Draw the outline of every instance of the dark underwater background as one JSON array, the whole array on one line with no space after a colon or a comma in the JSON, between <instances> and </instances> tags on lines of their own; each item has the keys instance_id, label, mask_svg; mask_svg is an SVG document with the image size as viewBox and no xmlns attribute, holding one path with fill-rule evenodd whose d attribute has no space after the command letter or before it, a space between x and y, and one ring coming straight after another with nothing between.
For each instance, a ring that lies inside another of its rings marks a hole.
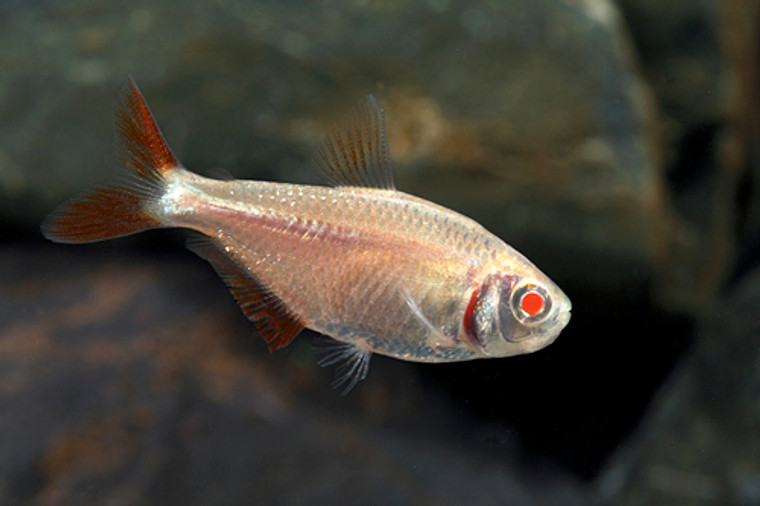
<instances>
[{"instance_id":1,"label":"dark underwater background","mask_svg":"<svg viewBox=\"0 0 760 506\"><path fill-rule=\"evenodd\" d=\"M760 106L759 102L760 2L753 0L495 0L217 1L0 0L0 505L273 504L292 505L760 505ZM158 231L94 245L70 246L47 243L38 232L41 220L62 200L110 177L117 165L111 110L129 73L137 80L175 154L188 168L207 175L221 167L237 177L304 183L319 182L309 159L330 127L358 98L371 92L385 108L397 187L471 216L529 257L560 285L574 302L572 321L553 345L533 355L446 365L420 365L374 356L368 378L344 398L329 387L333 371L319 368L308 330L286 349L272 356L209 265L185 249L182 231Z\"/></svg>"}]
</instances>

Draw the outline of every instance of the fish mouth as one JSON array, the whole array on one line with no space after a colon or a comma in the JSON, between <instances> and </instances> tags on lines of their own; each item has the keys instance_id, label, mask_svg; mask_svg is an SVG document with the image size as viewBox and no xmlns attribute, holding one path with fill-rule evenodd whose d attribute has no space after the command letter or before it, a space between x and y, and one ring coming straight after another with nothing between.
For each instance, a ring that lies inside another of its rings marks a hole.
<instances>
[{"instance_id":1,"label":"fish mouth","mask_svg":"<svg viewBox=\"0 0 760 506\"><path fill-rule=\"evenodd\" d=\"M571 318L572 308L572 303L565 293L560 290L561 297L560 298L559 310L558 319L561 323L560 330L566 326Z\"/></svg>"},{"instance_id":2,"label":"fish mouth","mask_svg":"<svg viewBox=\"0 0 760 506\"><path fill-rule=\"evenodd\" d=\"M572 309L572 305L567 297L564 297L559 304L551 326L551 330L548 330L546 338L541 347L544 347L554 342L559 336L563 330L568 324L571 318Z\"/></svg>"},{"instance_id":3,"label":"fish mouth","mask_svg":"<svg viewBox=\"0 0 760 506\"><path fill-rule=\"evenodd\" d=\"M569 309L562 313L561 324L560 330L564 329L567 325L569 322L571 318L572 309Z\"/></svg>"},{"instance_id":4,"label":"fish mouth","mask_svg":"<svg viewBox=\"0 0 760 506\"><path fill-rule=\"evenodd\" d=\"M568 299L566 299L566 304L564 308L559 312L558 319L559 325L557 330L557 334L566 327L569 322L571 318L572 312L572 305Z\"/></svg>"}]
</instances>

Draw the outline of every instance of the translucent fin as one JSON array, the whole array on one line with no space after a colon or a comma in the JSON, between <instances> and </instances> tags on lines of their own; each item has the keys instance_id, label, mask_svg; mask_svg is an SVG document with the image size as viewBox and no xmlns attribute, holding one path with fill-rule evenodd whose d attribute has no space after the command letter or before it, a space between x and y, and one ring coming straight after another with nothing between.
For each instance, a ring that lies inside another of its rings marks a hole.
<instances>
[{"instance_id":1,"label":"translucent fin","mask_svg":"<svg viewBox=\"0 0 760 506\"><path fill-rule=\"evenodd\" d=\"M170 150L134 80L130 78L122 93L122 103L115 113L115 123L122 152L122 162L126 169L117 182L111 185L99 186L64 203L46 218L41 227L42 234L52 241L73 243L92 242L135 233L161 225L160 218L152 210L151 204L162 196L165 186L164 173L180 165Z\"/></svg>"},{"instance_id":2,"label":"translucent fin","mask_svg":"<svg viewBox=\"0 0 760 506\"><path fill-rule=\"evenodd\" d=\"M368 95L358 102L332 131L326 137L315 158L314 163L328 183L337 186L359 186L390 189L394 188L390 154L385 135L385 124L384 111L372 95Z\"/></svg>"},{"instance_id":3,"label":"translucent fin","mask_svg":"<svg viewBox=\"0 0 760 506\"><path fill-rule=\"evenodd\" d=\"M366 378L372 353L353 344L339 341L325 337L316 337L314 341L315 349L324 355L317 363L323 367L337 365L331 386L336 389L341 389L341 394L345 395L361 380Z\"/></svg>"},{"instance_id":4,"label":"translucent fin","mask_svg":"<svg viewBox=\"0 0 760 506\"><path fill-rule=\"evenodd\" d=\"M225 169L221 167L213 167L207 171L208 177L222 181L231 181L236 179L230 172Z\"/></svg>"},{"instance_id":5,"label":"translucent fin","mask_svg":"<svg viewBox=\"0 0 760 506\"><path fill-rule=\"evenodd\" d=\"M273 352L288 345L304 327L299 317L291 312L287 306L278 298L264 287L252 273L241 267L212 239L202 235L193 235L188 238L187 245L189 249L212 264L218 275L224 280L246 317L254 323L263 339L267 342L269 351Z\"/></svg>"},{"instance_id":6,"label":"translucent fin","mask_svg":"<svg viewBox=\"0 0 760 506\"><path fill-rule=\"evenodd\" d=\"M158 220L143 211L142 201L146 197L128 186L114 185L97 187L65 202L46 217L41 226L42 235L52 241L62 243L82 243L99 241L135 233L161 225Z\"/></svg>"},{"instance_id":7,"label":"translucent fin","mask_svg":"<svg viewBox=\"0 0 760 506\"><path fill-rule=\"evenodd\" d=\"M436 328L424 314L418 304L414 299L406 287L401 286L399 289L402 297L413 314L416 318L430 333L432 340L438 347L447 348L456 347L457 343L450 337L444 334L440 329Z\"/></svg>"}]
</instances>

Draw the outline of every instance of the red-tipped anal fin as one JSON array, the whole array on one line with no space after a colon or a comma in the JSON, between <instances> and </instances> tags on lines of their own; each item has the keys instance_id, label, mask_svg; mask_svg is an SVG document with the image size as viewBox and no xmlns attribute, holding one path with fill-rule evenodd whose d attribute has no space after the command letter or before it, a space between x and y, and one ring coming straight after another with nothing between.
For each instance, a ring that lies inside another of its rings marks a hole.
<instances>
[{"instance_id":1,"label":"red-tipped anal fin","mask_svg":"<svg viewBox=\"0 0 760 506\"><path fill-rule=\"evenodd\" d=\"M304 327L304 323L275 295L262 285L256 277L240 266L234 259L230 258L216 242L208 237L193 235L188 240L188 248L209 262L224 281L246 317L254 323L263 339L267 342L269 351L273 352L287 346L298 334Z\"/></svg>"}]
</instances>

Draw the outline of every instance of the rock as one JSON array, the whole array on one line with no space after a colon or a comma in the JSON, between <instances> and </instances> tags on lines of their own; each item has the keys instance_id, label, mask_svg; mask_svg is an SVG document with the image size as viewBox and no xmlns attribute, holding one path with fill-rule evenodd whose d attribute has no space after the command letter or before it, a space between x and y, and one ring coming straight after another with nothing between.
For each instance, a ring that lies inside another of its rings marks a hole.
<instances>
[{"instance_id":1,"label":"rock","mask_svg":"<svg viewBox=\"0 0 760 506\"><path fill-rule=\"evenodd\" d=\"M760 4L753 0L713 0L702 2L662 2L655 0L618 0L642 60L642 72L652 87L662 116L661 128L671 205L676 212L679 225L673 229L670 258L662 267L655 290L662 304L697 314L709 307L717 291L735 269L737 256L742 254L745 265L757 256L760 233L758 190L758 156L754 148L760 139L760 104L758 100L758 22Z\"/></svg>"},{"instance_id":2,"label":"rock","mask_svg":"<svg viewBox=\"0 0 760 506\"><path fill-rule=\"evenodd\" d=\"M693 335L693 349L670 375L670 379L653 403L637 434L621 447L597 483L600 495L606 505L757 504L760 500L757 434L751 427L757 425L758 369L755 316L758 302L758 272L747 275L748 269L757 264L760 229L757 220L757 153L753 146L758 143L758 17L760 4L753 1L715 1L688 3L620 0L620 4L641 57L643 73L652 85L663 119L663 134L671 202L678 220L669 261L665 264L654 292L662 306L684 309L702 321ZM660 331L656 355L669 347L673 336ZM722 291L730 276L742 279L729 296Z\"/></svg>"},{"instance_id":3,"label":"rock","mask_svg":"<svg viewBox=\"0 0 760 506\"><path fill-rule=\"evenodd\" d=\"M297 5L191 1L183 8L194 14L177 23L177 9L164 2L132 7L98 0L10 8L0 38L9 72L0 77L0 139L0 212L15 221L34 227L56 203L93 183L106 179L114 162L109 108L128 72L137 79L177 154L187 166L200 171L221 166L237 176L296 181L316 181L307 157L330 127L360 95L374 92L387 107L391 148L396 161L399 187L469 214L531 256L550 273L561 273L569 283L590 284L604 291L642 290L667 252L670 218L664 198L661 157L654 134L652 102L638 73L624 25L611 2L563 0L457 3L427 0L378 4L333 2ZM583 266L626 265L601 278Z\"/></svg>"},{"instance_id":4,"label":"rock","mask_svg":"<svg viewBox=\"0 0 760 506\"><path fill-rule=\"evenodd\" d=\"M760 329L757 316L760 311L760 271L756 270L740 282L699 326L696 333L700 337L693 351L682 362L653 404L638 432L613 459L597 483L603 504L620 506L697 505L750 505L760 503L760 398L760 348L757 341Z\"/></svg>"},{"instance_id":5,"label":"rock","mask_svg":"<svg viewBox=\"0 0 760 506\"><path fill-rule=\"evenodd\" d=\"M317 181L307 159L327 130L362 94L374 93L385 107L398 187L471 215L529 256L567 291L576 306L572 323L557 344L535 356L433 369L459 412L477 405L486 418L505 424L495 439L513 445L512 422L529 442L588 477L644 410L647 400L690 337L682 320L674 322L672 313L698 315L711 306L716 290L734 267L735 249L743 248L746 266L756 262L751 245L736 245L736 230L760 244L760 229L749 212L758 206L747 168L756 138L756 4L750 1L678 3L620 1L625 19L608 0L526 0L460 3L441 0L300 3L185 2L181 10L165 1L137 5L98 0L62 2L4 2L0 14L0 210L3 230L35 242L41 218L66 197L109 177L115 163L110 108L129 72L137 79L172 147L186 166L203 173L221 166L236 176L299 182ZM419 412L420 391L399 395L415 378L404 365L376 381L383 360L373 364L365 399L348 401L349 413L301 410L302 397L323 409L345 405L329 396L309 397L326 379L296 346L283 357L261 357L241 339L209 340L250 326L244 321L218 319L231 300L215 279L217 307L174 297L196 290L157 275L174 262L162 257L159 271L125 268L119 261L91 276L76 254L49 245L48 253L0 266L16 289L10 302L0 301L0 316L24 324L0 335L12 359L2 384L8 389L3 429L19 436L3 441L1 498L52 502L94 491L128 503L131 489L152 501L187 500L185 484L161 493L164 476L183 484L204 473L201 460L173 468L177 447L184 460L200 449L178 437L165 445L152 442L199 430L227 452L284 436L306 430L277 463L298 466L300 450L324 456L307 445L312 436L340 446L345 443L319 428L319 418L393 420ZM469 477L481 455L458 456L384 432L376 440L438 455L451 469ZM251 455L229 474L237 481L280 479ZM340 466L356 469L350 479L370 493L374 468L362 468L356 455L340 454ZM447 493L425 489L430 466L406 491L434 501ZM482 490L520 490L500 467ZM48 266L53 255L64 255L74 280ZM579 496L561 484L551 489L572 503ZM358 440L382 432L377 425L354 431ZM263 432L252 435L236 430L252 419ZM110 442L113 453L97 447L99 434ZM103 320L92 320L91 307L105 311ZM460 420L439 416L461 432ZM650 339L657 339L658 355L652 358ZM512 469L512 455L496 464ZM88 302L69 308L68 299ZM125 248L123 240L104 250ZM388 466L404 463L388 456ZM295 424L302 415L308 429Z\"/></svg>"},{"instance_id":6,"label":"rock","mask_svg":"<svg viewBox=\"0 0 760 506\"><path fill-rule=\"evenodd\" d=\"M538 470L528 474L521 462L515 438L474 419L466 419L437 393L425 392L406 363L375 359L369 378L345 398L329 388L329 373L319 369L305 334L283 352L269 355L220 282L203 261L175 260L168 256L141 257L123 246L118 249L96 248L98 255L61 248L53 258L48 248L0 248L0 321L0 434L0 503L51 505L78 504L449 504L582 505L590 504L578 481L557 471ZM490 434L498 434L498 442L487 443Z\"/></svg>"}]
</instances>

